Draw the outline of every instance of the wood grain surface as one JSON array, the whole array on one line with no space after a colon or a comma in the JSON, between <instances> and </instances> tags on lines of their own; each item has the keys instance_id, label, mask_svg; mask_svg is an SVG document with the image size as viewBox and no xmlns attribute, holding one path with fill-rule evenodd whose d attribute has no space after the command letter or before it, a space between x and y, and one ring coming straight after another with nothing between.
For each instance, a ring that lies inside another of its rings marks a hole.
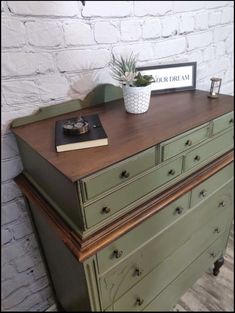
<instances>
[{"instance_id":1,"label":"wood grain surface","mask_svg":"<svg viewBox=\"0 0 235 313\"><path fill-rule=\"evenodd\" d=\"M84 109L57 117L48 119L12 129L14 133L26 142L42 156L67 177L72 181L74 181L91 174L106 167L116 163L168 139L233 110L233 96L222 95L217 99L211 99L207 97L208 92L196 90L197 91L191 91L159 95L152 95L149 110L143 114L130 114L126 112L124 108L123 99L114 101L107 104ZM57 153L55 149L55 121L75 116L80 114L84 115L98 113L102 123L108 136L109 146Z\"/></svg>"}]
</instances>

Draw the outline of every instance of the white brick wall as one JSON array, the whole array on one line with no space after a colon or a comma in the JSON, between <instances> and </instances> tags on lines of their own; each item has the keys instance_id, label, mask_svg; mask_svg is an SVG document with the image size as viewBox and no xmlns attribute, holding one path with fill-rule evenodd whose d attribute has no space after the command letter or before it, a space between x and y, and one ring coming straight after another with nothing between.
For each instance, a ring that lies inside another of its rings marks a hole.
<instances>
[{"instance_id":1,"label":"white brick wall","mask_svg":"<svg viewBox=\"0 0 235 313\"><path fill-rule=\"evenodd\" d=\"M128 54L132 52L139 54L139 65L155 65L167 62L196 61L198 65L197 80L197 87L208 91L210 84L210 77L216 75L222 77L221 93L233 94L233 34L234 28L233 1L86 1L85 7L78 1L1 1L2 27L2 150L2 297L2 311L44 311L54 302L52 294L38 250L21 193L12 179L22 171L22 166L15 140L9 129L10 122L15 118L31 114L36 111L38 107L67 100L73 98L82 98L99 83L115 83L110 76L108 65L112 54Z\"/></svg>"}]
</instances>

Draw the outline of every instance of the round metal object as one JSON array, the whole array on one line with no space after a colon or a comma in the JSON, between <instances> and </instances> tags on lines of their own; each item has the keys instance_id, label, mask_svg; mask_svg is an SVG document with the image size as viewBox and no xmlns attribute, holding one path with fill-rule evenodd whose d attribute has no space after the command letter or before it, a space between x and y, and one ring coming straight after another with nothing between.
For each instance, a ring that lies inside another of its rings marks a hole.
<instances>
[{"instance_id":1,"label":"round metal object","mask_svg":"<svg viewBox=\"0 0 235 313\"><path fill-rule=\"evenodd\" d=\"M89 123L82 118L79 118L75 119L67 120L63 125L63 130L65 134L74 135L78 135L86 133L89 131Z\"/></svg>"}]
</instances>

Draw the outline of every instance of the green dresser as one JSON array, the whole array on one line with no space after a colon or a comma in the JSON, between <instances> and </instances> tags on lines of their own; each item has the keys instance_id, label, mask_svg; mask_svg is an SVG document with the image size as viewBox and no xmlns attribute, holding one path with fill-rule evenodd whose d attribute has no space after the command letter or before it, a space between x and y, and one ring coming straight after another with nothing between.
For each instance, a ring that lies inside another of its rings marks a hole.
<instances>
[{"instance_id":1,"label":"green dresser","mask_svg":"<svg viewBox=\"0 0 235 313\"><path fill-rule=\"evenodd\" d=\"M31 117L18 119L13 123L12 128L17 140L24 168L23 172L15 180L24 194L35 228L55 294L59 306L66 311L163 311L171 310L185 291L210 267L216 276L222 263L233 216L233 97L221 95L219 99L209 99L206 92L196 90L174 94L152 96L150 109L146 114L138 115L127 114L124 110L122 99L110 99L114 101L95 105L79 102L79 114L74 108L74 104L68 103L62 116L50 108ZM97 112L108 135L109 146L59 153L55 153L54 140L54 126L56 120L80 114L90 114Z\"/></svg>"}]
</instances>

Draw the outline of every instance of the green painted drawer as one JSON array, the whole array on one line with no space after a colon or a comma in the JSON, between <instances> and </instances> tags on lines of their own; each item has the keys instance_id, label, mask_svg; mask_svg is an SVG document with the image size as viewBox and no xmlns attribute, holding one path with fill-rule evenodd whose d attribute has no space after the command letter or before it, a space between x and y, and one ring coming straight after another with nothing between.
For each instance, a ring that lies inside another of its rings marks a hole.
<instances>
[{"instance_id":1,"label":"green painted drawer","mask_svg":"<svg viewBox=\"0 0 235 313\"><path fill-rule=\"evenodd\" d=\"M217 155L218 156L233 148L233 129L231 129L227 132L221 135L216 137L205 143L199 147L187 153L185 159L184 166L184 170L186 171L206 160L213 156Z\"/></svg>"},{"instance_id":2,"label":"green painted drawer","mask_svg":"<svg viewBox=\"0 0 235 313\"><path fill-rule=\"evenodd\" d=\"M97 254L97 261L98 265L99 273L103 273L124 259L132 252L139 248L141 245L145 244L154 237L162 230L169 225L183 216L189 207L189 193L186 194L169 205L150 218L145 221L129 232L127 233L99 252ZM118 251L122 251L122 254L118 259L113 252L117 250ZM182 208L182 213L180 214L177 213L178 208Z\"/></svg>"},{"instance_id":3,"label":"green painted drawer","mask_svg":"<svg viewBox=\"0 0 235 313\"><path fill-rule=\"evenodd\" d=\"M213 134L216 134L234 125L234 112L230 112L230 113L224 115L218 118L213 121Z\"/></svg>"},{"instance_id":4,"label":"green painted drawer","mask_svg":"<svg viewBox=\"0 0 235 313\"><path fill-rule=\"evenodd\" d=\"M177 238L177 242L167 237L170 230L166 230L155 239L151 241L145 246L141 248L141 251L136 253L126 261L119 265L100 278L100 285L103 307L105 308L116 302L125 292L135 285L120 301L127 304L127 310L137 308L128 306L132 303L135 306L136 296L142 297L145 303L149 301L154 297L182 271L205 249L217 239L225 230L228 218L227 210L232 208L227 205L221 210L215 210L214 214L206 225L203 223L198 225L199 229L193 234L189 231L189 233L179 232L177 227L173 233L174 237ZM119 307L114 304L114 310L124 309L124 307ZM170 242L164 245L160 242ZM181 220L176 223L182 225ZM151 270L153 270L150 274L146 276ZM219 232L214 231L218 228ZM142 287L145 291L141 292ZM138 306L137 310L142 308ZM154 286L150 286L154 282ZM145 286L148 286L147 291ZM150 292L151 288L154 291ZM128 303L131 298L130 304Z\"/></svg>"},{"instance_id":5,"label":"green painted drawer","mask_svg":"<svg viewBox=\"0 0 235 313\"><path fill-rule=\"evenodd\" d=\"M104 220L108 217L137 200L144 196L155 189L171 180L182 173L182 158L178 159L170 162L165 165L160 167L137 179L108 195L99 200L92 203L84 208L85 214L86 223L88 228L93 226L98 223Z\"/></svg>"},{"instance_id":6,"label":"green painted drawer","mask_svg":"<svg viewBox=\"0 0 235 313\"><path fill-rule=\"evenodd\" d=\"M203 201L208 198L212 194L219 188L233 178L233 172L234 164L233 162L227 166L217 173L196 187L192 190L190 205L190 207L193 207L202 201Z\"/></svg>"},{"instance_id":7,"label":"green painted drawer","mask_svg":"<svg viewBox=\"0 0 235 313\"><path fill-rule=\"evenodd\" d=\"M213 265L213 264L220 255L224 247L224 242L222 237L217 240L208 248L192 263L168 286L146 307L145 307L143 311L162 312L167 311L171 311L177 303L182 295L194 284L209 267ZM212 252L214 255L214 257L211 256Z\"/></svg>"},{"instance_id":8,"label":"green painted drawer","mask_svg":"<svg viewBox=\"0 0 235 313\"><path fill-rule=\"evenodd\" d=\"M172 213L176 212L176 208L180 206L186 208L187 206L188 194L182 197L144 222L134 229L121 237L105 248L101 251L97 253L97 260L99 272L102 273L110 269L123 260L138 249L151 240L155 240L154 246L159 259L164 258L178 247L195 231L210 219L213 215L218 213L227 207L231 206L232 198L233 182L230 182L220 189L211 197L207 199L199 205L189 210L179 219L172 217L169 219ZM121 252L121 256L117 258L115 251ZM221 202L225 202L225 207L222 206ZM167 225L167 232L163 231ZM176 237L178 241L174 241ZM158 254L160 250L162 254Z\"/></svg>"},{"instance_id":9,"label":"green painted drawer","mask_svg":"<svg viewBox=\"0 0 235 313\"><path fill-rule=\"evenodd\" d=\"M177 250L171 255L164 259L164 261L147 275L132 288L128 291L119 299L114 303L112 305L114 311L140 311L149 303L188 266L225 231L227 219L225 212L220 212L220 214L197 232ZM214 231L218 226L221 231L222 232L218 234ZM139 303L137 299L141 299L141 304Z\"/></svg>"},{"instance_id":10,"label":"green painted drawer","mask_svg":"<svg viewBox=\"0 0 235 313\"><path fill-rule=\"evenodd\" d=\"M161 154L161 160L164 161L193 147L204 140L208 139L209 131L209 123L208 123L201 126L193 129L180 135L160 144Z\"/></svg>"},{"instance_id":11,"label":"green painted drawer","mask_svg":"<svg viewBox=\"0 0 235 313\"><path fill-rule=\"evenodd\" d=\"M138 174L143 172L148 169L155 166L155 146L126 160L112 166L93 175L86 178L82 179L82 187L84 191L85 197L87 199L91 199L100 194L114 187L122 184L132 178Z\"/></svg>"}]
</instances>

